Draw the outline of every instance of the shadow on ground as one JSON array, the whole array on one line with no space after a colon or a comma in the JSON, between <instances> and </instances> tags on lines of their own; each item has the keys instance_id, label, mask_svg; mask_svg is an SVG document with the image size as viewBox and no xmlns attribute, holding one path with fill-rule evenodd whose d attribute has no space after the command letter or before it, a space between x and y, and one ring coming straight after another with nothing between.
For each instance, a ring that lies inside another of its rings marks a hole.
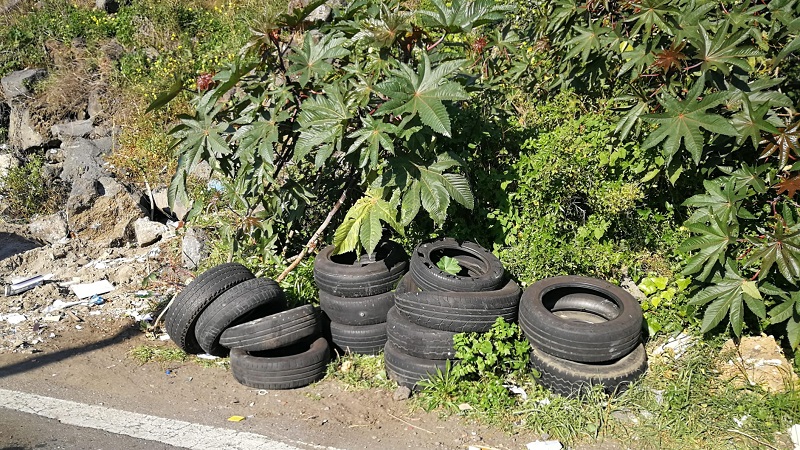
<instances>
[{"instance_id":1,"label":"shadow on ground","mask_svg":"<svg viewBox=\"0 0 800 450\"><path fill-rule=\"evenodd\" d=\"M0 232L0 261L11 256L39 247L39 244L16 234L4 232Z\"/></svg>"},{"instance_id":2,"label":"shadow on ground","mask_svg":"<svg viewBox=\"0 0 800 450\"><path fill-rule=\"evenodd\" d=\"M72 357L91 352L107 347L111 346L133 337L140 333L136 327L124 327L115 334L99 341L82 346L64 349L49 353L34 354L31 358L13 364L0 366L0 379L40 368L47 365L59 362Z\"/></svg>"}]
</instances>

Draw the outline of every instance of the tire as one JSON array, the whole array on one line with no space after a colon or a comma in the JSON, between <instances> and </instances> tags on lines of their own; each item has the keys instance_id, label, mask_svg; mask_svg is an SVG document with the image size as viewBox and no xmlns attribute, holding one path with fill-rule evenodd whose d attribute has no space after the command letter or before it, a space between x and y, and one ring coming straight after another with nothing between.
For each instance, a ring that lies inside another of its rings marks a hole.
<instances>
[{"instance_id":1,"label":"tire","mask_svg":"<svg viewBox=\"0 0 800 450\"><path fill-rule=\"evenodd\" d=\"M230 365L234 378L240 383L246 386L258 389L291 389L306 386L323 378L330 360L330 349L327 340L321 337L311 341L306 341L287 347L261 352L247 352L241 349L231 349Z\"/></svg>"},{"instance_id":2,"label":"tire","mask_svg":"<svg viewBox=\"0 0 800 450\"><path fill-rule=\"evenodd\" d=\"M550 355L533 345L530 357L531 367L538 371L540 375L538 382L547 389L562 396L570 397L579 396L589 390L594 385L601 385L607 394L618 394L627 390L628 386L642 376L647 371L647 358L645 349L643 344L639 344L631 353L613 362L589 364L570 361Z\"/></svg>"},{"instance_id":3,"label":"tire","mask_svg":"<svg viewBox=\"0 0 800 450\"><path fill-rule=\"evenodd\" d=\"M320 307L328 316L333 321L341 324L358 326L369 325L386 322L387 313L394 304L394 292L391 291L371 296L353 298L339 297L320 290L319 295Z\"/></svg>"},{"instance_id":4,"label":"tire","mask_svg":"<svg viewBox=\"0 0 800 450\"><path fill-rule=\"evenodd\" d=\"M219 344L220 336L229 327L280 312L286 309L287 305L285 296L283 291L275 281L265 278L255 278L238 284L222 294L208 306L198 319L195 330L195 335L199 344L206 353L217 356L228 356L228 349Z\"/></svg>"},{"instance_id":5,"label":"tire","mask_svg":"<svg viewBox=\"0 0 800 450\"><path fill-rule=\"evenodd\" d=\"M339 297L365 297L377 295L393 290L399 280L408 269L408 256L400 245L391 241L384 241L379 243L375 253L375 258L371 261L365 258L357 259L354 251L339 255L334 255L334 246L329 246L323 249L316 257L314 267L314 278L317 285L320 290Z\"/></svg>"},{"instance_id":6,"label":"tire","mask_svg":"<svg viewBox=\"0 0 800 450\"><path fill-rule=\"evenodd\" d=\"M641 308L637 301L624 290L605 281L590 278L573 276L560 276L546 279L533 284L522 295L519 312L519 323L528 340L542 351L554 356L575 362L596 363L617 360L631 352L641 341L641 331L643 320Z\"/></svg>"},{"instance_id":7,"label":"tire","mask_svg":"<svg viewBox=\"0 0 800 450\"><path fill-rule=\"evenodd\" d=\"M453 337L457 333L453 332L422 327L409 321L393 307L388 313L387 322L387 339L403 353L415 357L434 360L455 359L455 350L453 346Z\"/></svg>"},{"instance_id":8,"label":"tire","mask_svg":"<svg viewBox=\"0 0 800 450\"><path fill-rule=\"evenodd\" d=\"M401 282L395 296L395 307L408 320L423 327L454 332L487 332L500 316L509 323L516 322L521 291L516 282L509 279L501 289L493 291L467 292L431 292L427 291L413 292L413 284L408 281Z\"/></svg>"},{"instance_id":9,"label":"tire","mask_svg":"<svg viewBox=\"0 0 800 450\"><path fill-rule=\"evenodd\" d=\"M341 324L334 322L330 322L330 334L334 349L343 354L348 353L368 355L373 355L378 354L382 351L387 339L386 323L382 323L362 326L354 326Z\"/></svg>"},{"instance_id":10,"label":"tire","mask_svg":"<svg viewBox=\"0 0 800 450\"><path fill-rule=\"evenodd\" d=\"M226 263L209 269L198 276L176 296L165 316L165 328L171 339L184 351L191 354L203 353L203 350L195 336L195 329L197 320L209 304L229 289L243 282L255 277L244 265L236 263Z\"/></svg>"},{"instance_id":11,"label":"tire","mask_svg":"<svg viewBox=\"0 0 800 450\"><path fill-rule=\"evenodd\" d=\"M504 285L505 271L499 259L486 249L477 244L470 242L461 243L451 238L443 238L419 245L411 255L410 270L416 284L424 291L471 292L491 291L499 289ZM438 268L437 263L445 255L456 259L462 268L462 273L452 274L445 272Z\"/></svg>"},{"instance_id":12,"label":"tire","mask_svg":"<svg viewBox=\"0 0 800 450\"><path fill-rule=\"evenodd\" d=\"M419 382L428 379L439 371L445 372L449 363L451 366L456 363L451 360L432 360L420 358L405 354L391 342L387 342L384 349L384 354L385 368L388 378L396 381L399 385L407 387L415 391L421 390L423 386L419 386Z\"/></svg>"},{"instance_id":13,"label":"tire","mask_svg":"<svg viewBox=\"0 0 800 450\"><path fill-rule=\"evenodd\" d=\"M219 344L230 349L236 348L246 351L264 351L292 345L304 339L321 336L321 324L319 318L319 311L312 305L305 305L291 309L228 328L221 333Z\"/></svg>"}]
</instances>

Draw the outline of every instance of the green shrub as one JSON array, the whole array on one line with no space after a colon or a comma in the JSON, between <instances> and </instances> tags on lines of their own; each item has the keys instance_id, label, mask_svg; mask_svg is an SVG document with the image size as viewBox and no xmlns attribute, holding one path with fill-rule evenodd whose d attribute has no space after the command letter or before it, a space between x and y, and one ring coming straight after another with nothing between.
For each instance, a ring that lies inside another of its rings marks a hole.
<instances>
[{"instance_id":1,"label":"green shrub","mask_svg":"<svg viewBox=\"0 0 800 450\"><path fill-rule=\"evenodd\" d=\"M3 214L13 221L25 221L37 214L50 214L58 210L65 199L65 192L63 187L44 177L43 173L44 159L34 154L29 160L19 167L10 168L5 176L0 179L0 195L6 208Z\"/></svg>"}]
</instances>

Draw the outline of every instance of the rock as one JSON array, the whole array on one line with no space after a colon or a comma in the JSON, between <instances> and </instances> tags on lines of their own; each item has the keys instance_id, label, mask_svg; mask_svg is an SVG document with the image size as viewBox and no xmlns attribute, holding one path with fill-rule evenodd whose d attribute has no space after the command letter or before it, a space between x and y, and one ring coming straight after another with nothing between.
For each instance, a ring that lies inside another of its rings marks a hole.
<instances>
[{"instance_id":1,"label":"rock","mask_svg":"<svg viewBox=\"0 0 800 450\"><path fill-rule=\"evenodd\" d=\"M108 280L117 285L121 285L128 284L136 279L140 275L135 265L129 264L127 265L123 265L116 268L108 273ZM138 281L141 282L141 279Z\"/></svg>"},{"instance_id":2,"label":"rock","mask_svg":"<svg viewBox=\"0 0 800 450\"><path fill-rule=\"evenodd\" d=\"M92 142L100 151L102 155L106 155L110 153L114 148L114 139L109 136L106 136L95 139L93 139Z\"/></svg>"},{"instance_id":3,"label":"rock","mask_svg":"<svg viewBox=\"0 0 800 450\"><path fill-rule=\"evenodd\" d=\"M183 237L182 242L182 263L183 267L192 270L196 270L201 262L208 254L206 247L207 236L205 232L191 228L189 228Z\"/></svg>"},{"instance_id":4,"label":"rock","mask_svg":"<svg viewBox=\"0 0 800 450\"><path fill-rule=\"evenodd\" d=\"M101 95L98 91L94 91L89 94L87 105L87 109L86 111L89 118L93 119L97 117L102 114L103 110L101 99Z\"/></svg>"},{"instance_id":5,"label":"rock","mask_svg":"<svg viewBox=\"0 0 800 450\"><path fill-rule=\"evenodd\" d=\"M134 221L144 216L144 213L132 196L126 190L122 190L113 195L98 196L89 207L69 216L69 226L79 239L91 241L99 245L109 247L119 247L135 240ZM102 189L102 184L98 189ZM97 180L95 183L100 184Z\"/></svg>"},{"instance_id":6,"label":"rock","mask_svg":"<svg viewBox=\"0 0 800 450\"><path fill-rule=\"evenodd\" d=\"M773 337L763 335L756 337L743 337L737 347L733 340L729 340L722 346L721 355L730 355L720 368L720 376L725 380L730 380L737 386L750 386L759 385L767 391L773 393L784 392L794 388L798 380L792 369L791 365L784 356L779 346Z\"/></svg>"},{"instance_id":7,"label":"rock","mask_svg":"<svg viewBox=\"0 0 800 450\"><path fill-rule=\"evenodd\" d=\"M101 177L97 180L100 184L100 195L109 196L115 196L121 192L126 190L124 186L111 177Z\"/></svg>"},{"instance_id":8,"label":"rock","mask_svg":"<svg viewBox=\"0 0 800 450\"><path fill-rule=\"evenodd\" d=\"M109 174L102 167L96 157L101 155L102 151L88 139L79 138L72 141L64 142L61 147L65 157L61 179L66 182L73 183L80 178L87 179L96 180Z\"/></svg>"},{"instance_id":9,"label":"rock","mask_svg":"<svg viewBox=\"0 0 800 450\"><path fill-rule=\"evenodd\" d=\"M96 0L95 5L96 9L104 11L110 14L116 13L119 9L120 4L116 1L112 0Z\"/></svg>"},{"instance_id":10,"label":"rock","mask_svg":"<svg viewBox=\"0 0 800 450\"><path fill-rule=\"evenodd\" d=\"M190 172L191 176L203 181L208 181L211 177L213 170L209 163L206 161L202 161L196 165L194 169Z\"/></svg>"},{"instance_id":11,"label":"rock","mask_svg":"<svg viewBox=\"0 0 800 450\"><path fill-rule=\"evenodd\" d=\"M0 154L0 178L5 177L10 169L19 167L20 163L18 159L12 154Z\"/></svg>"},{"instance_id":12,"label":"rock","mask_svg":"<svg viewBox=\"0 0 800 450\"><path fill-rule=\"evenodd\" d=\"M35 218L28 226L28 230L32 236L40 240L51 244L57 242L68 235L68 227L66 221L61 213L56 213L51 215Z\"/></svg>"},{"instance_id":13,"label":"rock","mask_svg":"<svg viewBox=\"0 0 800 450\"><path fill-rule=\"evenodd\" d=\"M47 180L55 180L60 178L62 172L63 166L62 164L44 164L42 168L42 176Z\"/></svg>"},{"instance_id":14,"label":"rock","mask_svg":"<svg viewBox=\"0 0 800 450\"><path fill-rule=\"evenodd\" d=\"M167 189L165 188L160 188L153 191L153 201L157 209L158 209L168 217L172 217L178 220L184 220L191 208L191 205L187 205L180 202L179 199L175 199L175 211L173 212L169 207Z\"/></svg>"},{"instance_id":15,"label":"rock","mask_svg":"<svg viewBox=\"0 0 800 450\"><path fill-rule=\"evenodd\" d=\"M92 119L85 119L87 120L82 120L52 125L51 130L52 135L63 141L73 138L86 137L91 133L94 127Z\"/></svg>"},{"instance_id":16,"label":"rock","mask_svg":"<svg viewBox=\"0 0 800 450\"><path fill-rule=\"evenodd\" d=\"M2 86L3 94L6 100L11 100L17 97L31 95L30 86L38 80L44 77L47 72L42 69L28 69L13 72L6 76L0 79L0 86Z\"/></svg>"},{"instance_id":17,"label":"rock","mask_svg":"<svg viewBox=\"0 0 800 450\"><path fill-rule=\"evenodd\" d=\"M31 121L31 117L29 108L19 105L12 105L9 122L8 141L10 146L24 151L34 147L42 147L45 143L45 137L40 134L34 127Z\"/></svg>"},{"instance_id":18,"label":"rock","mask_svg":"<svg viewBox=\"0 0 800 450\"><path fill-rule=\"evenodd\" d=\"M794 450L800 450L800 424L795 424L789 428L788 432L791 440L794 445Z\"/></svg>"},{"instance_id":19,"label":"rock","mask_svg":"<svg viewBox=\"0 0 800 450\"><path fill-rule=\"evenodd\" d=\"M167 226L161 223L150 220L146 218L139 218L134 223L134 228L137 244L141 247L145 247L158 241L168 230Z\"/></svg>"},{"instance_id":20,"label":"rock","mask_svg":"<svg viewBox=\"0 0 800 450\"><path fill-rule=\"evenodd\" d=\"M95 200L99 197L102 186L99 181L88 178L80 178L73 182L70 193L68 197L66 206L68 217L72 217L83 211L91 208Z\"/></svg>"},{"instance_id":21,"label":"rock","mask_svg":"<svg viewBox=\"0 0 800 450\"><path fill-rule=\"evenodd\" d=\"M399 386L394 392L392 397L394 401L402 401L407 400L411 395L411 391L409 387L403 386Z\"/></svg>"},{"instance_id":22,"label":"rock","mask_svg":"<svg viewBox=\"0 0 800 450\"><path fill-rule=\"evenodd\" d=\"M634 281L630 278L626 277L622 282L620 286L634 297L636 300L640 302L646 299L647 297L639 288Z\"/></svg>"}]
</instances>

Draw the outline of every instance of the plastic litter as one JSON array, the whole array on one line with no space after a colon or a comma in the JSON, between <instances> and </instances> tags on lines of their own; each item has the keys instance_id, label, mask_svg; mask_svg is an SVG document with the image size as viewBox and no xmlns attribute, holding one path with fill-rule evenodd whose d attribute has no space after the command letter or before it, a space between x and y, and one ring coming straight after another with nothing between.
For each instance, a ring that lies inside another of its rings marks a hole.
<instances>
[{"instance_id":1,"label":"plastic litter","mask_svg":"<svg viewBox=\"0 0 800 450\"><path fill-rule=\"evenodd\" d=\"M686 351L694 345L697 339L696 337L682 332L677 336L669 338L667 342L657 347L653 352L654 357L665 353L671 353L675 359L679 359Z\"/></svg>"},{"instance_id":2,"label":"plastic litter","mask_svg":"<svg viewBox=\"0 0 800 450\"><path fill-rule=\"evenodd\" d=\"M794 445L794 450L800 450L800 424L795 424L789 428L788 432L792 442Z\"/></svg>"},{"instance_id":3,"label":"plastic litter","mask_svg":"<svg viewBox=\"0 0 800 450\"><path fill-rule=\"evenodd\" d=\"M563 445L559 441L555 440L551 440L547 441L536 441L526 444L526 450L559 450L563 449Z\"/></svg>"},{"instance_id":4,"label":"plastic litter","mask_svg":"<svg viewBox=\"0 0 800 450\"><path fill-rule=\"evenodd\" d=\"M527 400L528 398L526 391L520 387L515 385L507 384L502 385L512 393L518 395L522 398L523 401Z\"/></svg>"},{"instance_id":5,"label":"plastic litter","mask_svg":"<svg viewBox=\"0 0 800 450\"><path fill-rule=\"evenodd\" d=\"M226 420L233 422L240 422L245 420L246 418L242 416L237 416L235 415L230 417Z\"/></svg>"},{"instance_id":6,"label":"plastic litter","mask_svg":"<svg viewBox=\"0 0 800 450\"><path fill-rule=\"evenodd\" d=\"M10 285L5 286L4 291L5 296L9 296L18 294L34 288L42 284L53 277L53 274L44 274L46 275L41 275L25 278L12 279Z\"/></svg>"},{"instance_id":7,"label":"plastic litter","mask_svg":"<svg viewBox=\"0 0 800 450\"><path fill-rule=\"evenodd\" d=\"M89 303L95 305L101 305L105 303L105 302L104 298L96 294L90 297Z\"/></svg>"},{"instance_id":8,"label":"plastic litter","mask_svg":"<svg viewBox=\"0 0 800 450\"><path fill-rule=\"evenodd\" d=\"M0 315L0 320L4 320L11 325L16 325L21 323L27 320L27 318L25 315L17 313L11 313L6 315Z\"/></svg>"},{"instance_id":9,"label":"plastic litter","mask_svg":"<svg viewBox=\"0 0 800 450\"><path fill-rule=\"evenodd\" d=\"M78 298L81 299L89 298L95 295L105 294L114 290L114 286L107 280L102 280L94 283L72 285L71 288Z\"/></svg>"},{"instance_id":10,"label":"plastic litter","mask_svg":"<svg viewBox=\"0 0 800 450\"><path fill-rule=\"evenodd\" d=\"M219 357L212 355L205 353L207 354L200 354L196 355L197 357L197 358L209 360L214 360L219 359Z\"/></svg>"}]
</instances>

